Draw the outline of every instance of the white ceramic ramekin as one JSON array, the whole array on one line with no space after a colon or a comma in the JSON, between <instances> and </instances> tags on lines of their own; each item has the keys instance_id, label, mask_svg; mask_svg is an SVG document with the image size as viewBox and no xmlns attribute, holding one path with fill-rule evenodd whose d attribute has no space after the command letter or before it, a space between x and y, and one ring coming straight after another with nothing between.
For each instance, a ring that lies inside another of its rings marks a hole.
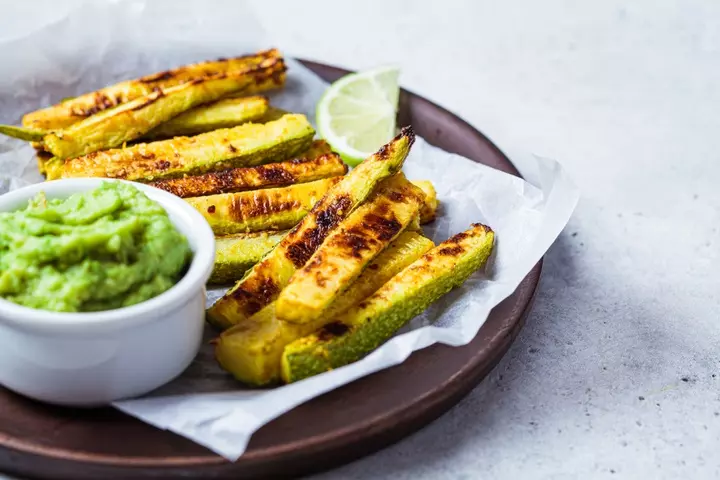
<instances>
[{"instance_id":1,"label":"white ceramic ramekin","mask_svg":"<svg viewBox=\"0 0 720 480\"><path fill-rule=\"evenodd\" d=\"M19 393L44 402L73 406L99 406L120 399L142 395L172 380L188 366L197 354L202 338L206 294L205 285L213 267L215 251L214 236L208 224L196 210L180 198L150 186L132 183L152 199L164 207L177 229L187 237L194 254L189 270L175 286L155 298L126 308L96 313L57 313L28 308L0 299L0 384ZM29 199L42 191L50 198L64 198L74 193L90 190L109 180L89 178L59 180L29 186L0 196L0 211L12 211L26 206Z\"/></svg>"}]
</instances>

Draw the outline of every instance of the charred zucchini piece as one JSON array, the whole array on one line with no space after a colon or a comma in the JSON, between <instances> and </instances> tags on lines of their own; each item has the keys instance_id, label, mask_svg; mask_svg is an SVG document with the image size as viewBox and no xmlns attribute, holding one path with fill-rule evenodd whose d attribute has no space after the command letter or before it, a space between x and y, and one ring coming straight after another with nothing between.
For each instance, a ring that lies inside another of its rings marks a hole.
<instances>
[{"instance_id":1,"label":"charred zucchini piece","mask_svg":"<svg viewBox=\"0 0 720 480\"><path fill-rule=\"evenodd\" d=\"M420 213L420 223L423 224L429 223L435 220L439 203L436 191L431 182L427 180L417 180L411 182L416 186L422 190L425 195L425 201Z\"/></svg>"},{"instance_id":2,"label":"charred zucchini piece","mask_svg":"<svg viewBox=\"0 0 720 480\"><path fill-rule=\"evenodd\" d=\"M410 127L405 127L396 138L369 157L344 177L319 201L308 215L260 262L255 265L243 279L239 282L208 310L208 319L215 325L221 328L226 328L242 321L253 315L276 299L281 289L285 287L293 274L306 263L327 236L353 209L367 198L377 183L399 171L414 141L414 133Z\"/></svg>"},{"instance_id":3,"label":"charred zucchini piece","mask_svg":"<svg viewBox=\"0 0 720 480\"><path fill-rule=\"evenodd\" d=\"M179 137L162 141L140 144L125 148L97 152L65 161L61 171L61 177L108 177L146 182L166 178L175 178L238 167L252 166L287 159L308 148L314 134L314 130L304 115L292 114L266 124L245 124L229 129L222 129L191 137Z\"/></svg>"},{"instance_id":4,"label":"charred zucchini piece","mask_svg":"<svg viewBox=\"0 0 720 480\"><path fill-rule=\"evenodd\" d=\"M89 93L65 100L56 105L26 114L22 122L24 126L46 131L63 129L97 113L128 102L151 93L157 88L164 89L191 81L221 74L227 74L240 70L250 70L253 81L244 91L244 93L258 92L281 85L284 81L286 68L281 54L276 48L256 54L188 65L133 80L126 81ZM258 70L252 70L262 64L269 68Z\"/></svg>"},{"instance_id":5,"label":"charred zucchini piece","mask_svg":"<svg viewBox=\"0 0 720 480\"><path fill-rule=\"evenodd\" d=\"M141 138L147 140L171 138L177 136L195 135L223 128L229 128L253 121L266 123L268 118L266 114L269 107L267 98L259 96L244 97L223 99L206 105L202 105L176 116L148 132ZM50 131L7 125L0 125L0 134L27 141L41 142ZM282 115L273 118L279 119Z\"/></svg>"},{"instance_id":6,"label":"charred zucchini piece","mask_svg":"<svg viewBox=\"0 0 720 480\"><path fill-rule=\"evenodd\" d=\"M197 107L173 118L150 131L143 137L148 139L167 138L199 134L223 128L230 128L263 118L267 111L269 103L267 98L262 96L245 97L220 100L210 104Z\"/></svg>"},{"instance_id":7,"label":"charred zucchini piece","mask_svg":"<svg viewBox=\"0 0 720 480\"><path fill-rule=\"evenodd\" d=\"M387 340L404 324L422 312L431 304L453 288L460 285L475 271L482 267L491 253L494 237L492 230L484 225L474 224L471 229L457 235L439 245L394 277L372 295L343 314L317 332L294 342L286 346L282 359L282 376L284 381L290 383L354 362L368 354Z\"/></svg>"},{"instance_id":8,"label":"charred zucchini piece","mask_svg":"<svg viewBox=\"0 0 720 480\"><path fill-rule=\"evenodd\" d=\"M112 109L101 112L68 127L46 135L43 139L44 147L58 158L72 158L98 151L119 146L143 136L152 129L178 115L199 105L214 101L228 94L242 89L251 83L252 79L247 75L238 75L210 77L163 89L158 89L144 96L135 99Z\"/></svg>"},{"instance_id":9,"label":"charred zucchini piece","mask_svg":"<svg viewBox=\"0 0 720 480\"><path fill-rule=\"evenodd\" d=\"M252 167L233 169L196 176L176 179L162 180L151 184L156 187L167 191L183 198L261 189L309 182L325 178L341 176L347 172L347 167L337 154L330 153L314 158L298 158L288 161Z\"/></svg>"},{"instance_id":10,"label":"charred zucchini piece","mask_svg":"<svg viewBox=\"0 0 720 480\"><path fill-rule=\"evenodd\" d=\"M226 194L187 198L185 200L202 214L209 223L215 234L220 235L268 230L281 230L291 228L297 224L327 192L331 187L340 181L340 176L286 187L265 189Z\"/></svg>"},{"instance_id":11,"label":"charred zucchini piece","mask_svg":"<svg viewBox=\"0 0 720 480\"><path fill-rule=\"evenodd\" d=\"M296 271L278 297L276 303L276 316L286 322L305 324L319 318L328 307L362 272L372 259L380 253L418 214L425 198L423 192L408 181L401 172L380 183L368 200L349 215L325 240L305 265Z\"/></svg>"},{"instance_id":12,"label":"charred zucchini piece","mask_svg":"<svg viewBox=\"0 0 720 480\"><path fill-rule=\"evenodd\" d=\"M286 345L313 332L346 310L369 296L400 271L409 265L434 246L432 241L415 232L404 232L379 255L347 290L340 295L322 318L303 326L279 321L275 315L275 303L271 304L250 318L226 331L221 335L216 344L215 354L222 367L231 373L239 380L251 385L260 386L281 381L281 357Z\"/></svg>"},{"instance_id":13,"label":"charred zucchini piece","mask_svg":"<svg viewBox=\"0 0 720 480\"><path fill-rule=\"evenodd\" d=\"M282 239L287 232L263 232L247 233L216 237L216 257L209 283L214 284L227 284L241 279L245 272L256 263Z\"/></svg>"}]
</instances>

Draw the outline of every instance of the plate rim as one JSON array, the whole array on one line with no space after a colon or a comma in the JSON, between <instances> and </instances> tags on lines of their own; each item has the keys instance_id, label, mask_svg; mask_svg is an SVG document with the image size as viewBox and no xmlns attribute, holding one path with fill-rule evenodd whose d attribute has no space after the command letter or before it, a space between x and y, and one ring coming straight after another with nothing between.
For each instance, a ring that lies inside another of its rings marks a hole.
<instances>
[{"instance_id":1,"label":"plate rim","mask_svg":"<svg viewBox=\"0 0 720 480\"><path fill-rule=\"evenodd\" d=\"M300 455L325 450L329 443L333 450L352 449L354 444L388 434L387 418L394 418L392 430L404 430L398 436L352 458L358 458L389 445L426 425L444 413L472 390L495 366L505 355L524 325L526 317L532 309L539 285L543 262L543 256L526 276L516 290L527 287L531 290L518 298L518 304L523 303L521 313L503 330L497 331L490 343L494 348L485 348L488 353L477 358L478 352L445 382L428 392L381 414L353 422L349 426L319 435L254 450L248 450L235 462L230 462L209 450L206 455L153 457L125 456L80 451L40 445L16 438L0 431L0 449L21 455L36 455L64 462L95 465L99 467L134 468L152 468L155 475L163 470L172 468L191 469L193 473L202 473L202 469L217 468L229 469L236 474L250 463L256 469L263 463L289 453ZM505 162L509 173L522 178L514 164L492 140L461 117L428 99L402 88L404 98L422 103L461 124ZM346 69L319 62L297 58L295 59L315 72L320 69L341 74L350 73ZM457 348L436 344L417 351L412 355L420 355L434 348ZM326 465L312 471L326 470L346 461L340 461L333 465L331 461ZM421 425L407 428L424 416L428 416L429 420L421 421ZM356 434L360 431L371 432L358 438ZM0 466L7 467L6 462L1 462ZM400 368L401 364L389 368ZM30 471L25 468L17 471Z\"/></svg>"}]
</instances>

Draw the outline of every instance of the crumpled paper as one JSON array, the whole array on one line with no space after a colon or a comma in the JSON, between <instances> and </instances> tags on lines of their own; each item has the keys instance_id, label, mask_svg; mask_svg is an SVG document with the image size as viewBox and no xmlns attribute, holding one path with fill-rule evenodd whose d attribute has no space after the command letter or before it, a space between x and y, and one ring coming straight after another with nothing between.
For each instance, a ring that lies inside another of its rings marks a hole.
<instances>
[{"instance_id":1,"label":"crumpled paper","mask_svg":"<svg viewBox=\"0 0 720 480\"><path fill-rule=\"evenodd\" d=\"M496 249L487 267L408 324L394 338L359 362L297 383L272 389L246 389L219 369L207 343L191 366L178 379L142 398L116 402L115 407L157 427L176 432L234 461L243 453L252 434L264 424L304 402L358 378L403 362L412 352L436 343L458 346L467 344L477 333L493 307L512 293L527 273L538 262L567 223L578 199L577 189L557 161L543 158L524 159L523 165L535 170L524 172L536 181L536 185L443 151L418 138L403 169L410 179L432 179L442 206L437 220L424 231L437 243L479 221L490 226L496 231ZM237 55L274 46L244 2L234 2L232 17L198 2L183 3L183 9L165 9L154 1L88 2L65 17L22 38L0 42L0 65L13 66L0 74L0 122L19 124L21 114L106 85L189 62ZM296 62L291 60L287 88L270 96L273 104L286 110L305 113L314 121L314 107L327 84ZM0 137L0 194L42 179L36 169L33 149L23 142ZM223 294L223 290L210 290L208 304Z\"/></svg>"}]
</instances>

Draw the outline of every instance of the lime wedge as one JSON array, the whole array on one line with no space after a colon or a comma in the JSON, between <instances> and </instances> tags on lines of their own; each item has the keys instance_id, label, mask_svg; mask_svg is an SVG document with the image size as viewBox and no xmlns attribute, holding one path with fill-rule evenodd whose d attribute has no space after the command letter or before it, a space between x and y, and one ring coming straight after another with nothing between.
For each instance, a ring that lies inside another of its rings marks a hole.
<instances>
[{"instance_id":1,"label":"lime wedge","mask_svg":"<svg viewBox=\"0 0 720 480\"><path fill-rule=\"evenodd\" d=\"M399 88L398 83L399 69L392 67L385 67L347 75L332 83L317 105L316 118L319 133L343 159L349 166L354 166L375 152L394 137L396 129L396 118L399 96Z\"/></svg>"}]
</instances>

